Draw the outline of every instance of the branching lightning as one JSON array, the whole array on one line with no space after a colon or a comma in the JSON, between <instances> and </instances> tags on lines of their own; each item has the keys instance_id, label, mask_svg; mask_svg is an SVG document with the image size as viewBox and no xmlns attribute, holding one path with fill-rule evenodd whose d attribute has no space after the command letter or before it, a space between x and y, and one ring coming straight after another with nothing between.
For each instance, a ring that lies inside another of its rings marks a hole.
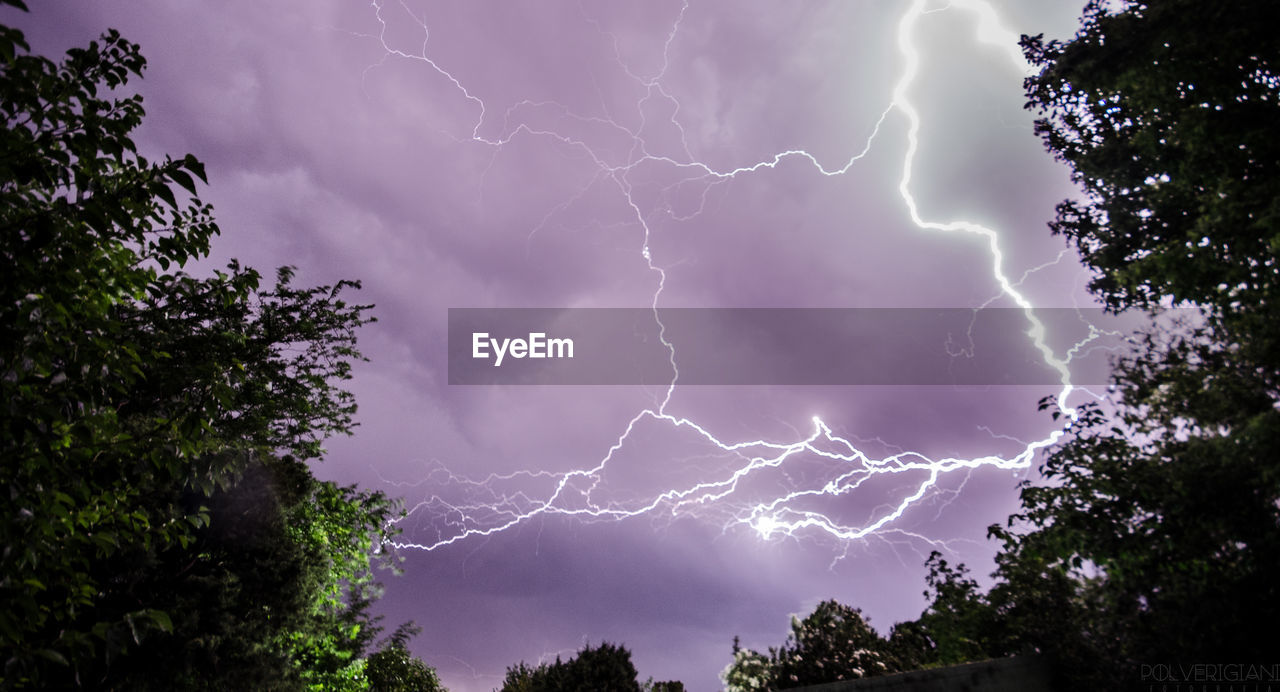
<instances>
[{"instance_id":1,"label":"branching lightning","mask_svg":"<svg viewBox=\"0 0 1280 692\"><path fill-rule=\"evenodd\" d=\"M629 77L644 88L643 101L662 98L674 106L670 121L682 135L684 159L650 152L640 128L630 129L610 119L575 115L560 105L522 101L505 109L501 136L485 136L490 110L482 99L431 55L429 21L402 4L403 11L420 27L422 40L417 53L393 46L387 37L387 9L379 0L373 3L385 59L416 60L448 81L459 96L478 111L469 139L486 147L503 147L517 137L549 137L586 155L599 172L589 184L607 180L621 192L640 234L635 253L656 279L651 303L674 374L655 404L636 413L601 457L569 472L529 471L470 480L435 465L423 481L429 487L447 487L469 499L460 502L433 495L409 509L409 516L434 535L395 543L396 547L430 551L506 531L540 517L560 516L591 520L618 520L636 517L694 517L720 523L726 531L744 526L765 540L784 537L825 536L845 544L872 536L906 536L929 544L937 543L895 525L908 509L939 490L939 481L946 475L985 467L1027 469L1038 452L1059 440L1065 429L1053 429L1043 439L1019 442L1021 450L1011 455L935 457L908 450L879 456L868 453L814 416L811 430L789 441L758 439L734 441L722 439L694 420L667 411L680 381L679 355L662 331L658 313L669 274L650 246L651 229L627 175L642 164L667 167L681 181L699 181L709 186L743 176L762 174L789 159L801 159L823 176L842 176L874 149L888 120L899 117L907 127L897 190L907 217L923 232L973 235L984 241L990 261L989 270L1001 298L1011 301L1026 315L1026 336L1059 378L1058 404L1071 422L1077 414L1067 401L1075 390L1068 366L1075 354L1097 336L1097 331L1059 356L1048 343L1045 325L1019 287L1035 267L1016 281L1009 278L998 231L966 220L940 221L924 218L911 191L922 117L909 97L923 60L917 42L918 19L932 12L960 9L977 16L976 40L996 46L1005 53L1012 77L1026 76L1030 69L1018 48L1018 36L1003 26L993 7L984 0L955 0L945 7L928 9L926 0L914 0L898 20L896 35L901 71L885 106L860 151L836 167L828 167L806 150L785 150L746 166L721 171L694 158L678 119L680 105L662 84L670 63L667 51L678 38L689 4L685 2L665 38L662 65L652 77L638 74L623 61L614 38L616 60ZM617 498L601 489L607 471L641 426L656 425L687 436L726 462L709 477L641 497ZM612 128L635 143L626 161L594 149L586 138L516 120L521 108L558 107L568 121ZM862 521L852 523L820 510L821 501L844 498L880 481L892 481L899 490L899 499L873 509ZM804 460L825 462L833 470L817 482L765 496L747 482ZM546 217L529 232L531 242Z\"/></svg>"}]
</instances>

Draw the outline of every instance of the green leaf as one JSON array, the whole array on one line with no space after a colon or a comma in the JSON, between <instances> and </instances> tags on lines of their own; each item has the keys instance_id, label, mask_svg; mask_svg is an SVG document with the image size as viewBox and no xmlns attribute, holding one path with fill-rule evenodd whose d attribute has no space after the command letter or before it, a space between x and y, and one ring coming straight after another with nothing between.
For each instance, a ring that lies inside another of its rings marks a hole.
<instances>
[{"instance_id":1,"label":"green leaf","mask_svg":"<svg viewBox=\"0 0 1280 692\"><path fill-rule=\"evenodd\" d=\"M148 610L147 614L163 632L170 633L173 631L173 624L170 618L165 612L158 610Z\"/></svg>"},{"instance_id":2,"label":"green leaf","mask_svg":"<svg viewBox=\"0 0 1280 692\"><path fill-rule=\"evenodd\" d=\"M186 172L175 169L169 172L170 179L177 183L193 195L196 194L196 188L193 179Z\"/></svg>"},{"instance_id":3,"label":"green leaf","mask_svg":"<svg viewBox=\"0 0 1280 692\"><path fill-rule=\"evenodd\" d=\"M36 649L33 653L37 656L54 663L65 667L70 665L66 658L60 653L54 650L42 648L40 649Z\"/></svg>"},{"instance_id":4,"label":"green leaf","mask_svg":"<svg viewBox=\"0 0 1280 692\"><path fill-rule=\"evenodd\" d=\"M161 184L153 186L153 192L163 200L170 208L177 209L178 207L175 197L171 189L166 185Z\"/></svg>"}]
</instances>

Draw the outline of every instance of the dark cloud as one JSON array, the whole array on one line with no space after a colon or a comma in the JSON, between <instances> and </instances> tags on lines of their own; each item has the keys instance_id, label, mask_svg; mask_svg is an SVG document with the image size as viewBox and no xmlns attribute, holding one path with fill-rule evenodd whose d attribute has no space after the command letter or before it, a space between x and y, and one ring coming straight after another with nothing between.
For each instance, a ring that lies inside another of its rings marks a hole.
<instances>
[{"instance_id":1,"label":"dark cloud","mask_svg":"<svg viewBox=\"0 0 1280 692\"><path fill-rule=\"evenodd\" d=\"M641 255L647 241L653 264L666 270L661 304L672 307L973 307L999 295L985 240L915 228L898 193L908 121L891 112L861 159L900 75L897 3L458 3L351 3L330 1L281 3L47 2L21 21L39 50L63 50L113 25L141 44L151 64L142 86L149 114L140 142L148 154L192 152L206 162L223 235L215 247L218 262L234 256L260 268L296 263L305 282L360 278L380 320L360 336L371 361L355 370L361 425L354 437L333 441L320 475L401 493L410 507L435 495L478 497L449 473L474 479L520 471L564 473L598 464L638 412L663 400L663 387L449 387L445 359L446 310L451 307L642 307L650 304L662 278ZM627 643L643 676L683 679L696 692L715 690L734 634L750 647L779 643L789 616L832 596L863 608L880 630L919 613L923 558L936 540L985 572L992 552L983 529L1015 508L1017 471L986 468L945 474L934 492L878 537L843 543L815 530L768 542L740 523L747 499L838 476L843 467L808 454L754 480L733 503L699 507L680 518L662 511L616 522L543 515L493 536L471 538L428 552L407 550L407 575L392 579L381 607L392 622L412 617L426 628L413 645L457 692L493 689L507 666L605 639ZM1043 227L1056 201L1070 192L1065 173L1044 154L1021 107L1020 76L997 49L973 42L973 17L957 9L928 14L920 23L921 74L909 94L923 118L912 189L928 219L969 218L1000 230L1009 278L1055 260L1063 245ZM721 440L795 441L813 433L813 415L875 456L908 449L936 458L1013 454L1050 425L1033 407L1050 388L809 387L677 388L666 412L696 421ZM687 429L649 419L617 453L592 499L635 508L663 487L723 478L742 463ZM918 473L884 480L813 507L862 525L887 513L921 481ZM1086 305L1081 269L1069 258L1029 275L1023 293L1044 306ZM1044 0L995 5L1016 32L1067 34L1077 8ZM404 523L407 541L431 543L450 530L437 513L417 512ZM789 150L807 150L832 177L797 155L731 178L707 175L766 163ZM544 477L527 482L528 508L545 498L554 484Z\"/></svg>"}]
</instances>

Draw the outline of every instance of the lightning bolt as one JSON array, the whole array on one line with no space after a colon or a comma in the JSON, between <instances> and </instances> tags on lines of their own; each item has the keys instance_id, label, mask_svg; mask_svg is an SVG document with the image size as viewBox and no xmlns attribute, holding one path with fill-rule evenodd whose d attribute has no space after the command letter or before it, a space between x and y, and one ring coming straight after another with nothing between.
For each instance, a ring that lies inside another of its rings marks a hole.
<instances>
[{"instance_id":1,"label":"lightning bolt","mask_svg":"<svg viewBox=\"0 0 1280 692\"><path fill-rule=\"evenodd\" d=\"M623 62L617 39L588 17L597 30L613 39L615 56L626 75L642 87L640 127L631 129L609 118L579 116L557 103L520 101L505 110L500 135L490 137L489 109L484 100L431 55L429 20L401 2L401 8L422 32L417 52L398 48L388 39L388 10L381 1L371 4L381 31L372 37L382 45L384 59L415 60L444 79L477 113L468 141L497 150L518 137L549 138L586 155L598 171L581 193L602 180L618 187L640 232L637 254L656 281L651 303L673 375L652 406L635 413L599 459L567 472L527 471L469 479L433 462L422 480L434 493L410 508L402 521L413 540L394 541L395 548L431 551L507 531L541 517L561 516L594 521L614 521L645 516L656 518L693 517L717 523L726 531L746 527L764 540L820 536L845 544L873 537L901 537L934 545L938 542L895 525L908 509L938 492L942 477L988 467L1015 470L1028 468L1037 453L1058 441L1078 415L1068 401L1075 391L1068 365L1076 354L1100 334L1097 330L1059 356L1048 343L1046 327L1019 286L1038 266L1014 282L1008 275L999 232L966 220L940 221L923 217L912 191L922 117L910 98L922 61L916 38L920 18L935 11L964 10L977 17L975 40L1001 49L1014 77L1027 76L1031 70L1018 48L1018 35L1004 27L993 7L984 0L958 0L931 10L925 0L913 0L897 22L897 48L902 61L900 75L861 150L837 166L828 167L808 151L787 149L750 164L722 170L694 158L679 119L679 103L662 84L670 64L669 49L677 39L689 6L685 1L664 41L661 66L650 76L639 74ZM1059 379L1057 402L1068 422L1010 455L933 457L916 451L869 452L815 416L810 430L789 440L724 440L693 419L670 413L669 405L680 381L679 359L658 314L669 273L651 248L652 231L628 175L642 165L665 167L677 177L677 185L692 182L704 184L700 206L679 220L702 214L710 187L743 176L762 174L790 159L802 160L823 176L843 176L874 149L886 121L900 117L907 127L897 191L908 219L922 232L976 236L985 245L998 294L992 298L1012 301L1026 317L1026 337ZM704 478L633 498L609 493L606 473L642 427L657 426L691 440L717 467ZM625 161L594 148L587 138L517 120L522 109L557 108L565 121L611 129L634 143ZM682 157L651 151L645 139L644 103L658 99L673 105L670 121L680 134ZM854 522L823 509L824 505L881 483L891 483L900 495ZM530 231L529 242L557 211L553 209ZM823 464L820 472L795 470L815 463ZM795 478L816 475L799 485Z\"/></svg>"}]
</instances>

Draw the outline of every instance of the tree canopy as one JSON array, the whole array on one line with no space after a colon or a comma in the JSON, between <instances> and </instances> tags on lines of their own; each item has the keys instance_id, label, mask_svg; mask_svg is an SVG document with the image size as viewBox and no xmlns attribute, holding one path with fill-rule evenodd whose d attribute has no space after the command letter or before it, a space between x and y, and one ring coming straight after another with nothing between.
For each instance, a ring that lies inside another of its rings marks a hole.
<instances>
[{"instance_id":1,"label":"tree canopy","mask_svg":"<svg viewBox=\"0 0 1280 692\"><path fill-rule=\"evenodd\" d=\"M1097 657L1099 686L1131 683L1141 662L1238 660L1273 653L1280 641L1271 624L1280 613L1280 590L1273 577L1280 565L1280 363L1276 310L1280 303L1280 76L1280 42L1268 27L1278 16L1274 3L1253 1L1223 4L1165 0L1159 2L1089 3L1079 33L1068 43L1027 38L1023 45L1039 73L1027 80L1028 105L1042 115L1036 126L1049 150L1071 166L1085 198L1063 202L1051 227L1074 243L1097 276L1090 287L1112 308L1194 307L1197 318L1172 320L1138 336L1134 349L1117 363L1112 407L1085 406L1072 434L1047 457L1042 470L1048 483L1023 489L1023 511L1011 519L1012 530L993 529L1006 545L1001 565L1009 609L1033 597L1012 589L1014 574L1038 573L1046 584L1071 576L1073 589L1058 589L1063 612L1079 651Z\"/></svg>"},{"instance_id":2,"label":"tree canopy","mask_svg":"<svg viewBox=\"0 0 1280 692\"><path fill-rule=\"evenodd\" d=\"M637 672L631 661L631 653L624 647L603 641L598 647L587 645L567 661L561 661L559 655L553 663L544 663L532 668L522 661L508 669L500 692L641 692L641 686L637 679ZM659 683L667 687L672 683Z\"/></svg>"},{"instance_id":3,"label":"tree canopy","mask_svg":"<svg viewBox=\"0 0 1280 692\"><path fill-rule=\"evenodd\" d=\"M370 320L368 306L345 302L355 282L307 288L293 286L294 268L281 268L268 288L257 272L236 263L203 279L182 271L189 262L206 257L218 229L209 206L196 196L205 170L192 155L153 162L139 155L130 135L144 116L141 96L119 94L146 66L138 47L112 30L57 62L33 54L20 31L0 26L0 241L0 484L0 600L0 658L4 688L183 689L365 689L365 654L379 630L366 608L377 593L373 570L392 563L381 549L397 507L385 496L316 480L306 463L322 458L325 437L351 432L355 401L340 385L358 359L355 332Z\"/></svg>"},{"instance_id":4,"label":"tree canopy","mask_svg":"<svg viewBox=\"0 0 1280 692\"><path fill-rule=\"evenodd\" d=\"M903 670L895 653L898 643L885 640L872 629L860 610L831 599L822 602L804 619L793 616L790 635L780 647L769 647L767 654L741 648L735 638L733 649L733 662L721 673L727 689L733 691L778 690L824 683L878 676Z\"/></svg>"},{"instance_id":5,"label":"tree canopy","mask_svg":"<svg viewBox=\"0 0 1280 692\"><path fill-rule=\"evenodd\" d=\"M1050 153L1070 166L1083 194L1060 204L1050 228L1073 244L1094 274L1091 289L1111 311L1145 310L1158 319L1117 359L1109 401L1078 406L1066 435L1044 458L1040 481L1023 483L1020 511L989 532L1002 543L993 588L983 594L962 566L953 569L936 554L928 560L930 605L917 621L897 625L890 638L898 665L916 667L1027 653L1046 655L1064 689L1129 689L1142 682L1141 665L1269 660L1280 647L1275 624L1280 614L1280 414L1280 74L1280 39L1274 30L1280 7L1266 0L1211 4L1192 0L1092 1L1086 5L1079 32L1067 42L1024 36L1023 48L1037 72L1026 81L1029 108L1041 115L1035 127ZM775 655L736 649L728 680L735 689L776 689ZM1040 402L1055 420L1064 420L1054 396Z\"/></svg>"},{"instance_id":6,"label":"tree canopy","mask_svg":"<svg viewBox=\"0 0 1280 692\"><path fill-rule=\"evenodd\" d=\"M1096 274L1090 288L1113 310L1185 302L1204 307L1224 338L1273 371L1265 377L1274 394L1277 346L1275 339L1280 291L1280 142L1276 137L1276 116L1280 108L1280 38L1266 28L1280 18L1280 9L1264 0L1209 4L1187 0L1106 2L1093 0L1086 5L1078 34L1069 41L1044 41L1042 37L1024 37L1023 49L1039 73L1027 80L1028 105L1042 116L1035 126L1050 153L1070 166L1084 198L1063 201L1050 228L1070 240Z\"/></svg>"}]
</instances>

